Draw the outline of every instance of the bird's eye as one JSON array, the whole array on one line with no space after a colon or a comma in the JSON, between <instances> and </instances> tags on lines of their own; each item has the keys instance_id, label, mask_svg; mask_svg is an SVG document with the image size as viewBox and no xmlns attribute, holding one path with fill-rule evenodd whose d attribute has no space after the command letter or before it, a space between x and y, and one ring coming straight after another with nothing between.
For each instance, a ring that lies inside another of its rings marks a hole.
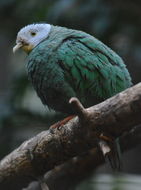
<instances>
[{"instance_id":1,"label":"bird's eye","mask_svg":"<svg viewBox=\"0 0 141 190\"><path fill-rule=\"evenodd\" d=\"M31 32L31 36L35 36L37 34L35 32Z\"/></svg>"}]
</instances>

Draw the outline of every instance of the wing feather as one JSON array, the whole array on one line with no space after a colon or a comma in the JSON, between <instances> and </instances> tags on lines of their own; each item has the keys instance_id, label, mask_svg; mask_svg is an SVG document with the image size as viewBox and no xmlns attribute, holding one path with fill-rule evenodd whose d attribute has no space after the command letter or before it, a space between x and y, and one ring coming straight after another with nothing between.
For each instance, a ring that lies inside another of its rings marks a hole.
<instances>
[{"instance_id":1,"label":"wing feather","mask_svg":"<svg viewBox=\"0 0 141 190\"><path fill-rule=\"evenodd\" d=\"M112 50L96 39L90 36L86 38L73 38L66 41L60 46L57 52L59 61L60 59L64 65L65 73L67 79L73 87L73 88L77 93L80 97L84 97L88 93L95 97L104 99L109 97L127 88L131 85L131 80L128 72L123 63L122 59L115 53Z\"/></svg>"}]
</instances>

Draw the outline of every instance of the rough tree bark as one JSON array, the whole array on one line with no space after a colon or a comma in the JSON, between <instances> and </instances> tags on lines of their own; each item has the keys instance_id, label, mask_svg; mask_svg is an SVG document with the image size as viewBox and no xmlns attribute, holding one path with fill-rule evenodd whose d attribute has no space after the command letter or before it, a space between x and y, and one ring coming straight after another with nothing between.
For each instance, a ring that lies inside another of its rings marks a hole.
<instances>
[{"instance_id":1,"label":"rough tree bark","mask_svg":"<svg viewBox=\"0 0 141 190\"><path fill-rule=\"evenodd\" d=\"M46 173L44 177L44 180L47 184L50 190L56 190L60 189L58 188L59 186L61 190L69 190L70 188L75 186L87 178L93 173L96 168L103 164L105 160L104 161L103 155L102 155L100 150L96 148L94 148L82 155L77 157L75 157L63 164L56 167L52 170ZM137 147L135 146L141 144L141 126L137 126L129 132L123 135L119 138L120 147L122 152ZM25 190L41 190L39 181L32 181ZM124 172L124 166L123 164L122 171L120 172Z\"/></svg>"},{"instance_id":2,"label":"rough tree bark","mask_svg":"<svg viewBox=\"0 0 141 190\"><path fill-rule=\"evenodd\" d=\"M0 162L0 189L6 189L8 184L12 185L11 182L16 179L22 179L23 176L27 176L29 182L30 181L39 176L52 169L56 166L75 156L78 156L83 154L92 148L97 147L97 143L99 135L104 132L111 135L115 137L115 138L121 136L124 132L128 132L136 125L141 124L141 82L139 84L97 105L90 108L84 109L82 106L76 99L72 99L70 103L77 109L78 115L73 119L64 125L59 128L49 129L48 131L44 131L33 138L25 142L18 148L6 157ZM19 185L20 190L20 184Z\"/></svg>"}]
</instances>

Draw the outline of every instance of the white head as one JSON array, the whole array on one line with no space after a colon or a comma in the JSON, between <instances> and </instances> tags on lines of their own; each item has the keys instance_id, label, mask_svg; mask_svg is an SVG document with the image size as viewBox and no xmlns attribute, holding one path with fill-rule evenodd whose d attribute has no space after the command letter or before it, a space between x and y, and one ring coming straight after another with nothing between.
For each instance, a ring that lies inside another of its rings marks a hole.
<instances>
[{"instance_id":1,"label":"white head","mask_svg":"<svg viewBox=\"0 0 141 190\"><path fill-rule=\"evenodd\" d=\"M51 25L49 24L30 24L32 25L28 25L23 28L19 31L17 35L16 44L14 48L13 49L14 54L18 49L22 48L26 53L28 53L36 46L42 41L46 38L48 37L51 27Z\"/></svg>"}]
</instances>

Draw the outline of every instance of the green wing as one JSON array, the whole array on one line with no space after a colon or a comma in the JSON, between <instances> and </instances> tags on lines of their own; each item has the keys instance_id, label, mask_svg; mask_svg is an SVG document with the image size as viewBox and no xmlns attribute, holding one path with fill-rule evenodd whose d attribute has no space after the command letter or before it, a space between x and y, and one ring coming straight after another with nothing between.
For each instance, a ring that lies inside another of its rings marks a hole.
<instances>
[{"instance_id":1,"label":"green wing","mask_svg":"<svg viewBox=\"0 0 141 190\"><path fill-rule=\"evenodd\" d=\"M61 46L58 49L57 53L59 61L58 62L63 69L64 73L66 79L73 88L77 95L81 100L86 98L83 96L88 96L95 97L99 99L105 99L112 96L121 91L127 88L131 85L131 79L127 70L121 58L114 52L97 39L89 35L85 36L86 37L79 36L71 38L63 42Z\"/></svg>"}]
</instances>

